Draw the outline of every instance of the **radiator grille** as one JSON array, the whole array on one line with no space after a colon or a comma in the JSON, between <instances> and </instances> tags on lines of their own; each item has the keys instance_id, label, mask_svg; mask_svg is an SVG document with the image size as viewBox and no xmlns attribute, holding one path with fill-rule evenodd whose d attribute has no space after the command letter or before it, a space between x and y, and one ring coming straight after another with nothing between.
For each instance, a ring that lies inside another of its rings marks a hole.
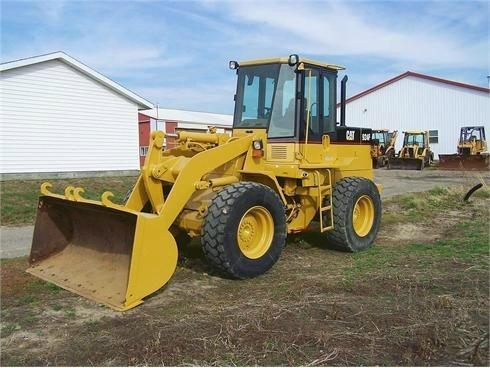
<instances>
[{"instance_id":1,"label":"radiator grille","mask_svg":"<svg viewBox=\"0 0 490 368\"><path fill-rule=\"evenodd\" d=\"M287 146L283 145L273 145L271 148L271 159L276 160L286 160L287 158Z\"/></svg>"}]
</instances>

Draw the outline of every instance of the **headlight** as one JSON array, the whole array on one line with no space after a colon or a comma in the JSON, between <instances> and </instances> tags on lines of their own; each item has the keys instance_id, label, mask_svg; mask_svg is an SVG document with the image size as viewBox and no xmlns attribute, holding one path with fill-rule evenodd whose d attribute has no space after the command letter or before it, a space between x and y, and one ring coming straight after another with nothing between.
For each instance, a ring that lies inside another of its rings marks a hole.
<instances>
[{"instance_id":1,"label":"headlight","mask_svg":"<svg viewBox=\"0 0 490 368\"><path fill-rule=\"evenodd\" d=\"M254 140L253 143L253 149L257 150L261 150L263 148L263 144L261 140Z\"/></svg>"}]
</instances>

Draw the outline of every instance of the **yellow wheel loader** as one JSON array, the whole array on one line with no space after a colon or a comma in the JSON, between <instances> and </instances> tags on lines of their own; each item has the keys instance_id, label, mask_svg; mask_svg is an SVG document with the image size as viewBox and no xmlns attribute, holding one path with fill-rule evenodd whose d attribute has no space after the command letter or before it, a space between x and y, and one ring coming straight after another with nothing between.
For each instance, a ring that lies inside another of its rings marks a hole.
<instances>
[{"instance_id":1,"label":"yellow wheel loader","mask_svg":"<svg viewBox=\"0 0 490 368\"><path fill-rule=\"evenodd\" d=\"M453 170L488 170L490 161L489 159L490 155L487 151L487 144L485 136L485 130L483 126L461 127L459 142L457 146L457 154L439 154L439 167L442 169Z\"/></svg>"},{"instance_id":2,"label":"yellow wheel loader","mask_svg":"<svg viewBox=\"0 0 490 368\"><path fill-rule=\"evenodd\" d=\"M396 130L391 132L387 129L380 129L372 131L371 154L373 164L373 168L383 167L387 165L389 159L395 156L395 145L398 132Z\"/></svg>"},{"instance_id":3,"label":"yellow wheel loader","mask_svg":"<svg viewBox=\"0 0 490 368\"><path fill-rule=\"evenodd\" d=\"M425 167L432 164L433 160L433 153L430 149L429 144L428 131L404 131L404 141L403 146L398 155L389 158L387 168L390 169L415 170L421 170Z\"/></svg>"},{"instance_id":4,"label":"yellow wheel loader","mask_svg":"<svg viewBox=\"0 0 490 368\"><path fill-rule=\"evenodd\" d=\"M223 273L239 279L255 277L269 270L278 259L286 242L287 234L304 231L313 219L317 219L326 244L347 251L361 251L372 245L378 231L381 215L381 205L378 186L374 184L370 152L371 130L345 126L345 76L342 82L341 123L336 123L336 83L339 66L300 58L296 54L291 57L230 63L238 77L232 135L218 134L214 128L207 133L180 132L175 135L177 146L166 151L162 148L168 135L158 130L152 133L148 154L134 188L124 204L113 203L110 192L103 193L100 201L85 199L83 188L67 187L62 195L53 193L49 183L42 184L28 272L88 298L105 304L117 310L127 310L141 303L142 299L165 285L174 272L177 262L176 238L183 234L200 238L203 251L208 261Z\"/></svg>"}]
</instances>

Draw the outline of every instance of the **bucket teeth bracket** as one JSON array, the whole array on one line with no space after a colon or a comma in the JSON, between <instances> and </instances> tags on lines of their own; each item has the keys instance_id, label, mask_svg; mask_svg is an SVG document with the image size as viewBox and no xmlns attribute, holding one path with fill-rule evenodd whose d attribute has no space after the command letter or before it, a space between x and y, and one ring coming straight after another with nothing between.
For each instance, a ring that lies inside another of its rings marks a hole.
<instances>
[{"instance_id":1,"label":"bucket teeth bracket","mask_svg":"<svg viewBox=\"0 0 490 368\"><path fill-rule=\"evenodd\" d=\"M110 198L114 197L114 194L108 190L101 195L101 201L104 206L114 208L121 208L125 206L123 206L112 202Z\"/></svg>"},{"instance_id":2,"label":"bucket teeth bracket","mask_svg":"<svg viewBox=\"0 0 490 368\"><path fill-rule=\"evenodd\" d=\"M44 182L41 186L40 191L42 195L54 197L62 199L66 199L68 198L64 195L56 194L50 191L51 187L52 189L52 184L48 182Z\"/></svg>"},{"instance_id":3,"label":"bucket teeth bracket","mask_svg":"<svg viewBox=\"0 0 490 368\"><path fill-rule=\"evenodd\" d=\"M76 187L73 191L73 196L75 201L82 201L86 199L82 197L82 193L85 193L85 191L84 189L80 187Z\"/></svg>"},{"instance_id":4,"label":"bucket teeth bracket","mask_svg":"<svg viewBox=\"0 0 490 368\"><path fill-rule=\"evenodd\" d=\"M113 202L111 199L115 195L109 191L104 192L101 196L101 201L96 201L85 198L81 195L86 191L81 187L67 186L64 191L64 195L51 192L52 184L48 182L44 182L41 186L40 191L42 195L48 196L71 201L87 203L102 205L106 207L120 209L124 207L124 206Z\"/></svg>"}]
</instances>

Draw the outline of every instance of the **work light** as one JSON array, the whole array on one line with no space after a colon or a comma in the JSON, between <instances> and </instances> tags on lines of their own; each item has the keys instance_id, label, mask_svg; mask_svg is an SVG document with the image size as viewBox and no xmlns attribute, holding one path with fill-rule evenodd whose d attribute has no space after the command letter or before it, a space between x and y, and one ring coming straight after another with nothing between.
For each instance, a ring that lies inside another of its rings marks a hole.
<instances>
[{"instance_id":1,"label":"work light","mask_svg":"<svg viewBox=\"0 0 490 368\"><path fill-rule=\"evenodd\" d=\"M296 54L292 54L289 56L288 63L291 67L292 66L296 65L299 61L299 56Z\"/></svg>"}]
</instances>

